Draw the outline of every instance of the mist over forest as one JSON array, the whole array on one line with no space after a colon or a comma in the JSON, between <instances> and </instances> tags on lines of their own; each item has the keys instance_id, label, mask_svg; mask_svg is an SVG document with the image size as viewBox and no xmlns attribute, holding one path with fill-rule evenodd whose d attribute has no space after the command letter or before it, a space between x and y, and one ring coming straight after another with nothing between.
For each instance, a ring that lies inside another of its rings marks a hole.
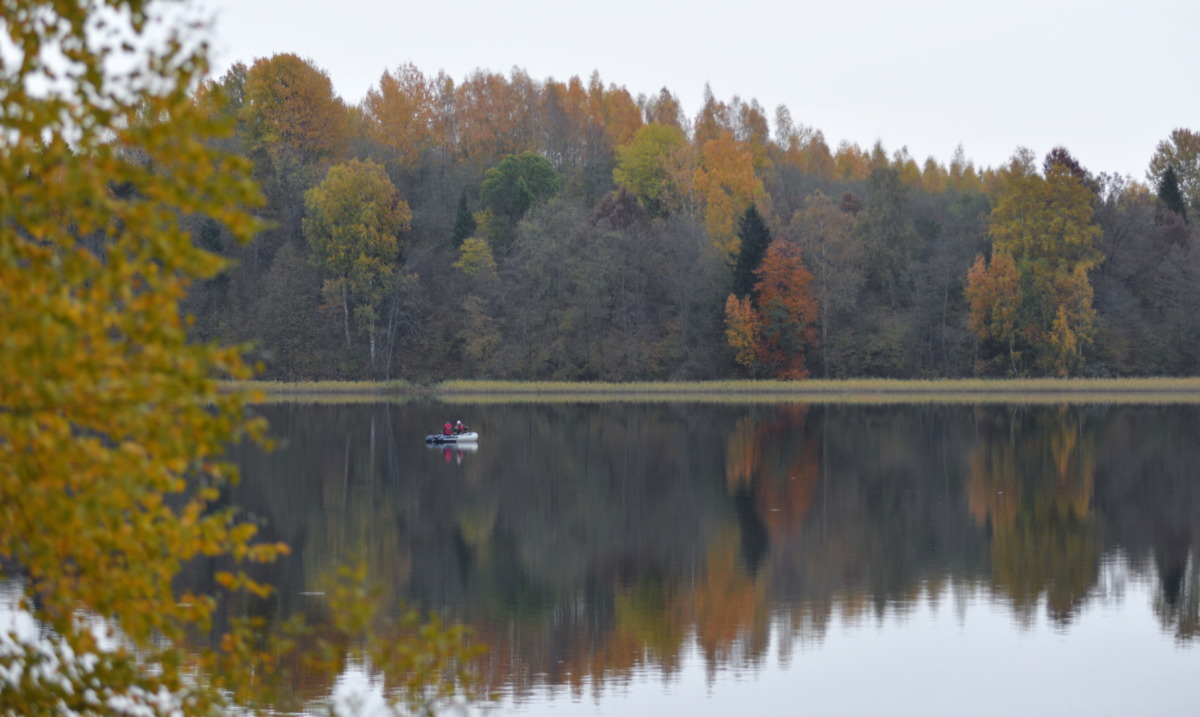
<instances>
[{"instance_id":1,"label":"mist over forest","mask_svg":"<svg viewBox=\"0 0 1200 717\"><path fill-rule=\"evenodd\" d=\"M960 148L947 165L884 146L828 145L820 128L806 126L785 107L767 110L754 101L706 95L696 116L686 116L671 90L639 97L598 77L538 81L517 68L506 75L479 69L459 81L406 64L388 71L357 105L339 99L325 70L295 55L280 54L239 65L200 88L196 98L235 127L221 148L247 158L267 200L258 211L269 227L248 245L238 245L217 222L192 217L192 236L202 247L234 260L226 272L191 289L187 303L196 339L250 343L267 379L374 379L681 380L744 377L778 378L1193 375L1200 355L1200 293L1190 220L1200 209L1200 133L1180 128L1161 140L1140 178L1082 165L1065 146L1039 157L1020 147L1003 167L977 167Z\"/></svg>"}]
</instances>

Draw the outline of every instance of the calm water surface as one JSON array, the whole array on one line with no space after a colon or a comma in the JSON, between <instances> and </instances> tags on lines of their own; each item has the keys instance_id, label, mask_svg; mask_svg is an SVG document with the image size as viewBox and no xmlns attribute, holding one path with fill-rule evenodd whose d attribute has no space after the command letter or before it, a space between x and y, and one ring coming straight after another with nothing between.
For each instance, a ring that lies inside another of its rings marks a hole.
<instances>
[{"instance_id":1,"label":"calm water surface","mask_svg":"<svg viewBox=\"0 0 1200 717\"><path fill-rule=\"evenodd\" d=\"M271 455L239 448L243 479L229 499L264 523L264 537L287 541L294 551L269 577L280 589L276 615L304 609L337 565L363 559L388 594L469 624L492 649L479 668L503 698L492 710L517 714L807 713L824 714L1128 714L1154 708L1173 714L1195 710L1195 676L1200 673L1200 408L1184 406L845 406L690 404L416 404L260 406L282 446ZM482 434L474 449L425 447L424 435L459 417ZM189 580L208 580L198 565Z\"/></svg>"}]
</instances>

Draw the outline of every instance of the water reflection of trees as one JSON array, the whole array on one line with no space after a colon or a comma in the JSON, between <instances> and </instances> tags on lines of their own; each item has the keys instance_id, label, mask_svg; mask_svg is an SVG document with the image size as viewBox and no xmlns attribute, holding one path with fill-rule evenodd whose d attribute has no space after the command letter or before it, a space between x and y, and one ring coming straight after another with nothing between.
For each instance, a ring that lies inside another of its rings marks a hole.
<instances>
[{"instance_id":1,"label":"water reflection of trees","mask_svg":"<svg viewBox=\"0 0 1200 717\"><path fill-rule=\"evenodd\" d=\"M1159 620L1181 640L1190 640L1200 635L1200 573L1195 564L1194 554L1185 564L1159 573L1163 582L1163 587L1154 603L1154 611Z\"/></svg>"},{"instance_id":2,"label":"water reflection of trees","mask_svg":"<svg viewBox=\"0 0 1200 717\"><path fill-rule=\"evenodd\" d=\"M1200 443L1196 439L1198 428L1196 410L1185 405L1155 409L1117 408L1106 411L1098 442L1096 505L1104 517L1106 544L1118 546L1135 560L1140 573L1156 576L1158 592L1155 609L1165 629L1184 641L1200 636L1200 596L1197 589L1200 552Z\"/></svg>"},{"instance_id":3,"label":"water reflection of trees","mask_svg":"<svg viewBox=\"0 0 1200 717\"><path fill-rule=\"evenodd\" d=\"M970 456L969 498L972 517L991 531L992 578L998 592L1008 597L1020 618L1030 623L1044 594L1052 620L1066 624L1078 611L1098 577L1101 546L1098 521L1092 513L1096 450L1094 429L1086 425L1084 412L1065 407L1031 409L996 407L977 410L975 423L978 434Z\"/></svg>"},{"instance_id":4,"label":"water reflection of trees","mask_svg":"<svg viewBox=\"0 0 1200 717\"><path fill-rule=\"evenodd\" d=\"M1042 608L1057 625L1069 625L1096 593L1103 559L1118 551L1139 577L1157 581L1156 612L1165 629L1185 640L1196 637L1200 581L1194 556L1200 515L1200 446L1194 445L1195 409L1180 407L915 407L651 405L472 406L463 416L484 432L479 450L447 464L437 452L413 450L412 440L446 419L442 405L267 408L275 429L289 436L287 448L270 456L240 455L247 478L233 499L265 520L269 538L289 541L298 553L272 576L283 588L274 614L287 614L319 575L351 556L365 556L392 601L407 598L473 624L492 650L483 667L489 679L519 695L541 685L560 685L581 694L651 668L670 680L692 649L712 672L731 667L755 669L773 649L785 663L796 646L821 641L835 617L849 623L907 615L921 603L981 590L1012 605L1015 618L1029 623Z\"/></svg>"}]
</instances>

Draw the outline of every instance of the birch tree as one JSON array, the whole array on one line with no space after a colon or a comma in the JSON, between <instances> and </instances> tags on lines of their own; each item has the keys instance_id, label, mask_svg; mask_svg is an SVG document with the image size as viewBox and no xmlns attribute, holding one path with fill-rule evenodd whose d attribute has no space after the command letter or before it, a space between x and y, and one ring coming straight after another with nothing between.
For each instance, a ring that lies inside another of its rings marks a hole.
<instances>
[{"instance_id":1,"label":"birch tree","mask_svg":"<svg viewBox=\"0 0 1200 717\"><path fill-rule=\"evenodd\" d=\"M400 234L408 229L412 214L381 166L370 161L352 160L331 168L323 182L305 194L307 216L304 221L304 231L312 251L312 261L332 276L325 281L324 292L330 304L341 308L347 349L351 346L351 314L359 327L367 333L370 365L373 373L378 364L377 333L380 305L396 277Z\"/></svg>"}]
</instances>

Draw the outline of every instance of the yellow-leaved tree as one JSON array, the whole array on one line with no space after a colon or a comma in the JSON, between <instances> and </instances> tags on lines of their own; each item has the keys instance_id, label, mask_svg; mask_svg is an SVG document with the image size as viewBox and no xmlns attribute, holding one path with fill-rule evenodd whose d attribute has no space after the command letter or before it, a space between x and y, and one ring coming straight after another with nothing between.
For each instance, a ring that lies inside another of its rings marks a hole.
<instances>
[{"instance_id":1,"label":"yellow-leaved tree","mask_svg":"<svg viewBox=\"0 0 1200 717\"><path fill-rule=\"evenodd\" d=\"M330 168L324 180L305 194L307 215L302 224L312 252L311 261L332 276L324 283L324 291L331 305L341 307L347 348L351 343L350 324L351 313L368 337L370 369L374 375L378 364L377 337L380 304L397 279L396 264L399 251L399 234L408 229L412 214L381 165L354 159Z\"/></svg>"},{"instance_id":2,"label":"yellow-leaved tree","mask_svg":"<svg viewBox=\"0 0 1200 717\"><path fill-rule=\"evenodd\" d=\"M210 138L232 128L195 95L208 68L204 34L180 3L145 0L0 0L0 250L0 714L204 714L228 710L227 700L256 705L274 668L266 658L283 644L251 635L242 621L205 656L183 648L186 637L208 631L216 596L174 593L172 581L187 560L225 556L236 567L215 577L221 586L267 592L246 574L247 563L270 560L284 547L254 543L255 528L215 502L237 472L221 458L232 441L263 438L265 426L244 412L245 395L219 390L220 379L246 379L252 375L238 348L189 342L180 303L190 282L220 272L224 260L195 246L186 228L192 217L219 221L240 241L250 240L258 226L249 210L262 201L246 160L216 152ZM385 651L372 656L418 676L417 693L458 663L462 634L434 624L424 644L397 638L391 644L421 658L422 670Z\"/></svg>"},{"instance_id":3,"label":"yellow-leaved tree","mask_svg":"<svg viewBox=\"0 0 1200 717\"><path fill-rule=\"evenodd\" d=\"M705 207L704 220L711 240L729 261L737 254L740 244L736 231L736 220L755 201L762 207L769 205L763 185L754 172L753 156L744 143L736 140L731 132L725 131L716 138L703 143L700 151L699 164L693 178L695 190L702 199Z\"/></svg>"},{"instance_id":4,"label":"yellow-leaved tree","mask_svg":"<svg viewBox=\"0 0 1200 717\"><path fill-rule=\"evenodd\" d=\"M684 131L676 126L651 123L640 128L630 143L616 148L617 165L613 171L614 182L637 197L639 203L652 216L665 216L689 206L694 159Z\"/></svg>"},{"instance_id":5,"label":"yellow-leaved tree","mask_svg":"<svg viewBox=\"0 0 1200 717\"><path fill-rule=\"evenodd\" d=\"M976 368L979 373L1035 374L1064 377L1078 375L1085 367L1085 353L1096 335L1096 315L1088 274L1103 258L1096 244L1101 230L1093 221L1093 196L1086 183L1072 173L1070 164L1048 161L1044 176L1021 166L1017 155L992 210L989 231L993 251L990 263L979 256L969 272L965 293L971 307L970 324L979 340L981 359Z\"/></svg>"},{"instance_id":6,"label":"yellow-leaved tree","mask_svg":"<svg viewBox=\"0 0 1200 717\"><path fill-rule=\"evenodd\" d=\"M212 152L204 141L220 129L191 96L206 69L205 47L189 38L190 22L154 26L154 4L137 0L62 3L45 0L2 0L4 28L13 50L0 54L0 127L0 567L10 585L20 585L22 607L53 631L53 639L10 633L0 643L0 664L22 677L0 680L0 712L15 714L132 709L204 711L215 695L189 689L174 644L188 625L206 626L215 604L211 596L173 595L171 581L183 562L198 556L231 555L239 561L272 559L278 547L252 544L255 528L212 506L222 484L236 476L220 458L231 440L263 434L264 425L244 417L242 395L218 391L218 380L251 376L237 349L189 342L179 303L190 281L215 275L223 260L196 247L183 227L187 216L203 215L222 223L240 240L249 240L257 226L247 209L261 200L244 161ZM261 589L243 574L223 574L221 582ZM115 622L120 631L94 629L94 618ZM162 30L162 42L146 41Z\"/></svg>"}]
</instances>

